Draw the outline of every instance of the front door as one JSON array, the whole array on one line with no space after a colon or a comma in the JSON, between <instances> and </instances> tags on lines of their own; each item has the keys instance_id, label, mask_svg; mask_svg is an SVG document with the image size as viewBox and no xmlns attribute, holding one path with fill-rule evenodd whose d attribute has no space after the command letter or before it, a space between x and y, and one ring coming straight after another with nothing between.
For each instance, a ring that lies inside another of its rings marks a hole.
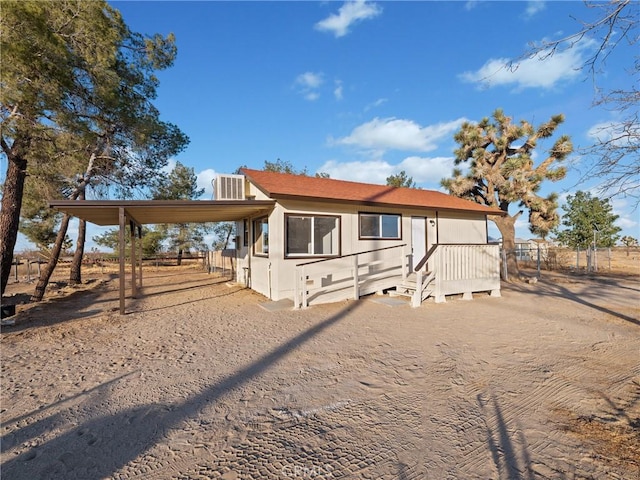
<instances>
[{"instance_id":1,"label":"front door","mask_svg":"<svg viewBox=\"0 0 640 480\"><path fill-rule=\"evenodd\" d=\"M427 222L426 217L412 217L411 220L412 230L411 241L412 253L411 270L413 270L415 266L426 255L427 247L426 222Z\"/></svg>"}]
</instances>

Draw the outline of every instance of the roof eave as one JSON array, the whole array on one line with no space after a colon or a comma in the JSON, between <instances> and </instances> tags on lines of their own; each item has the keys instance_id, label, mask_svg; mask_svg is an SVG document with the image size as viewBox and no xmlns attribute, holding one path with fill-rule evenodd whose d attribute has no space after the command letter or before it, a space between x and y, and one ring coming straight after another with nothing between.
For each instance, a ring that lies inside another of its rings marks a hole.
<instances>
[{"instance_id":1,"label":"roof eave","mask_svg":"<svg viewBox=\"0 0 640 480\"><path fill-rule=\"evenodd\" d=\"M443 211L467 212L491 215L505 216L507 213L500 210L494 210L489 208L477 210L452 207L428 205L416 205L375 201L361 200L336 199L325 197L306 196L285 194L275 194L270 197L277 200L313 201L323 203L332 203L358 205L376 207L400 207L418 209L427 209Z\"/></svg>"}]
</instances>

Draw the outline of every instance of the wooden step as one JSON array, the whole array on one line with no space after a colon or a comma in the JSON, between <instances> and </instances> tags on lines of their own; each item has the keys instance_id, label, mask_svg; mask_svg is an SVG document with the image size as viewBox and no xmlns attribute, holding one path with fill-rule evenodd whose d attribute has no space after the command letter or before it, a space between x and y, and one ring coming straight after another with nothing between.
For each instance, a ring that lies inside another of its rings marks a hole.
<instances>
[{"instance_id":1,"label":"wooden step","mask_svg":"<svg viewBox=\"0 0 640 480\"><path fill-rule=\"evenodd\" d=\"M388 293L391 296L401 296L412 297L415 291L415 287L412 289L408 288L404 286L397 286L396 285L395 290L389 290Z\"/></svg>"}]
</instances>

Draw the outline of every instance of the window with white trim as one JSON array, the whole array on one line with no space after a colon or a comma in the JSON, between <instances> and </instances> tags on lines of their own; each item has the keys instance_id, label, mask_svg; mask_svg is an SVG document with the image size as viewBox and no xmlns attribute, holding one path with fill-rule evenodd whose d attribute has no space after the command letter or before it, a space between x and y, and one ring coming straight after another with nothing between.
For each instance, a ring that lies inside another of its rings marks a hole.
<instances>
[{"instance_id":1,"label":"window with white trim","mask_svg":"<svg viewBox=\"0 0 640 480\"><path fill-rule=\"evenodd\" d=\"M254 253L257 255L268 255L269 251L269 234L268 217L264 217L253 221L254 243Z\"/></svg>"},{"instance_id":2,"label":"window with white trim","mask_svg":"<svg viewBox=\"0 0 640 480\"><path fill-rule=\"evenodd\" d=\"M361 239L401 239L401 215L396 214L359 213L359 231Z\"/></svg>"},{"instance_id":3,"label":"window with white trim","mask_svg":"<svg viewBox=\"0 0 640 480\"><path fill-rule=\"evenodd\" d=\"M340 224L340 217L336 216L315 216L287 214L286 219L285 251L287 257L330 256L335 256L339 255Z\"/></svg>"}]
</instances>

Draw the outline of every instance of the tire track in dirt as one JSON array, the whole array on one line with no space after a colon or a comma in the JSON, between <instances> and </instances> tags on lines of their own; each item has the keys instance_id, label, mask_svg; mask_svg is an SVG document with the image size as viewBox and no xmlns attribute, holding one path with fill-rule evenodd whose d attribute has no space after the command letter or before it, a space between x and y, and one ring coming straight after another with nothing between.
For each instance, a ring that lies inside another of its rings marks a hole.
<instances>
[{"instance_id":1,"label":"tire track in dirt","mask_svg":"<svg viewBox=\"0 0 640 480\"><path fill-rule=\"evenodd\" d=\"M363 377L361 363L365 359L357 356L334 363L315 364L315 368L300 368L299 385L286 396L287 389L281 379L263 379L262 383L279 383L279 392L266 392L258 398L250 393L257 385L243 387L235 398L245 405L241 411L220 420L220 412L215 413L205 406L199 417L182 425L179 435L168 434L161 448L155 448L145 457L132 462L118 473L127 478L217 478L232 471L240 473L237 478L279 478L294 473L311 474L330 471L335 478L398 478L398 471L408 479L424 479L424 468L415 462L421 452L423 393L421 389L409 388L410 381L422 375L421 359L416 351L403 352L387 349L384 355L378 355ZM297 390L321 388L332 378L336 380L329 382L345 393L367 400L337 400L332 404L304 409L289 407ZM265 404L276 398L288 398L289 402L265 410ZM358 439L373 437L381 439L364 449ZM150 457L158 467L148 473Z\"/></svg>"},{"instance_id":2,"label":"tire track in dirt","mask_svg":"<svg viewBox=\"0 0 640 480\"><path fill-rule=\"evenodd\" d=\"M449 380L435 385L440 393L448 393L452 406L445 415L435 422L441 435L454 439L464 439L465 445L455 442L459 455L455 457L455 466L447 472L455 477L481 478L534 478L534 472L574 472L587 475L606 475L607 467L597 468L590 462L582 461L577 467L575 461L564 460L575 457L575 451L579 446L555 425L546 413L561 408L591 408L599 395L590 385L605 385L609 396L618 396L638 374L638 365L628 358L628 352L638 342L628 339L623 346L616 338L598 342L598 376L594 379L594 364L585 361L593 347L573 350L561 355L554 369L532 362L535 356L524 352L515 355L514 345L505 344L494 347L493 354L507 358L486 372L485 363L466 345L452 347L446 343L438 345L440 354L432 371L433 375ZM512 380L520 374L531 379L531 384L526 386ZM477 399L475 404L467 402L467 398ZM439 469L437 463L428 470Z\"/></svg>"},{"instance_id":3,"label":"tire track in dirt","mask_svg":"<svg viewBox=\"0 0 640 480\"><path fill-rule=\"evenodd\" d=\"M514 375L508 370L493 371L492 387L483 389L473 385L466 392L470 395L476 395L478 408L465 408L465 415L480 418L485 422L487 445L479 445L465 456L458 468L466 475L474 477L485 463L489 451L495 467L495 478L507 479L516 478L525 479L534 478L534 471L538 477L544 472L556 478L558 472L572 472L578 475L607 475L608 469L585 460L578 463L565 460L574 456L579 446L562 432L541 413L561 409L587 409L598 401L597 394L589 386L592 382L601 385L605 378L598 378L596 382L589 380L594 376L593 363L586 366L581 362L570 363L572 358L563 358L565 364L555 372L541 372L532 389L522 392L508 392L508 375ZM638 368L631 366L628 358L615 348L606 348L599 356L600 363L617 372L609 377L607 390L612 395L625 389L629 382L638 375ZM524 418L537 420L538 428L529 427L525 430L522 426ZM588 352L574 356L583 359ZM528 377L535 378L534 372L529 372ZM464 424L464 419L458 419L458 424ZM575 399L584 399L577 404Z\"/></svg>"},{"instance_id":4,"label":"tire track in dirt","mask_svg":"<svg viewBox=\"0 0 640 480\"><path fill-rule=\"evenodd\" d=\"M306 412L279 410L275 412L282 420L264 421L264 413L258 416L261 420L247 423L245 436L221 449L214 444L200 438L185 445L186 451L180 452L156 449L131 463L117 473L116 477L141 479L164 478L188 479L228 477L242 479L300 477L360 479L391 479L402 478L419 480L426 478L424 469L415 460L415 452L421 451L419 442L421 424L420 395L416 393L400 395L385 395L358 402L347 401ZM364 435L377 438L374 442L364 445L359 440ZM185 430L181 436L189 436ZM412 452L408 456L402 452Z\"/></svg>"}]
</instances>

